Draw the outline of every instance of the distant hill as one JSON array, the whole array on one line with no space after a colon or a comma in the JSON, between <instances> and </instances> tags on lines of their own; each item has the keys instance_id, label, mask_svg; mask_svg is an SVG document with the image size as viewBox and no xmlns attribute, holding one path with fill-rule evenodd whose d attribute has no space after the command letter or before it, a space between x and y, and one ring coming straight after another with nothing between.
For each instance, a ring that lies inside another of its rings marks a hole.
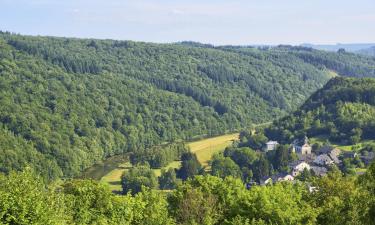
<instances>
[{"instance_id":1,"label":"distant hill","mask_svg":"<svg viewBox=\"0 0 375 225\"><path fill-rule=\"evenodd\" d=\"M325 135L332 141L340 141L349 144L353 144L365 139L375 139L375 79L371 78L364 78L360 79L337 77L329 81L326 85L311 96L297 111L290 115L274 122L266 131L266 135L272 139L281 140L288 142L296 138L300 138L305 135L311 137Z\"/></svg>"},{"instance_id":2,"label":"distant hill","mask_svg":"<svg viewBox=\"0 0 375 225\"><path fill-rule=\"evenodd\" d=\"M300 46L313 48L318 50L333 51L337 51L340 49L344 49L348 52L355 52L375 46L375 43L361 43L355 44L357 43L344 44L340 44L340 43L333 45L319 45L311 44L305 43L307 44L303 44Z\"/></svg>"},{"instance_id":3,"label":"distant hill","mask_svg":"<svg viewBox=\"0 0 375 225\"><path fill-rule=\"evenodd\" d=\"M235 131L254 123L263 123L283 116L295 110L313 93L324 85L332 76L375 77L375 59L348 53L325 52L302 47L283 46L254 48L250 47L201 45L196 43L158 44L127 41L25 36L0 31L0 141L0 171L6 173L13 169L19 170L31 165L47 179L76 176L84 169L110 156L147 149L152 146L181 139L188 140L201 136L211 136Z\"/></svg>"},{"instance_id":4,"label":"distant hill","mask_svg":"<svg viewBox=\"0 0 375 225\"><path fill-rule=\"evenodd\" d=\"M364 55L372 56L375 57L375 45L369 48L363 49L356 51L356 53Z\"/></svg>"}]
</instances>

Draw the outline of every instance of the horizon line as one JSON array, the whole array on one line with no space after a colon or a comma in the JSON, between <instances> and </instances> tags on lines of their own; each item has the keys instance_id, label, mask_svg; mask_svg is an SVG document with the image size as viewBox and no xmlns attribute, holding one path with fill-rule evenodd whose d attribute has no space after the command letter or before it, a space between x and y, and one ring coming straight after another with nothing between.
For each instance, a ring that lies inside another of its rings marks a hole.
<instances>
[{"instance_id":1,"label":"horizon line","mask_svg":"<svg viewBox=\"0 0 375 225\"><path fill-rule=\"evenodd\" d=\"M38 37L64 38L66 38L87 40L91 39L98 40L103 40L124 41L128 41L144 43L159 44L177 44L187 42L195 43L205 45L210 45L214 47L227 46L231 46L248 47L253 46L257 47L268 46L278 46L282 45L299 46L310 45L315 46L329 46L350 45L375 45L375 40L372 42L347 42L325 43L320 43L308 42L308 41L300 43L264 43L242 44L224 44L226 43L218 44L214 44L209 42L193 40L183 40L168 42L169 41L163 42L155 41L137 40L116 38L106 37L99 37L77 36L64 36L49 34L26 34L12 31L4 30L0 29L0 32L5 33L9 33L13 35L27 36ZM306 46L304 47L310 47Z\"/></svg>"}]
</instances>

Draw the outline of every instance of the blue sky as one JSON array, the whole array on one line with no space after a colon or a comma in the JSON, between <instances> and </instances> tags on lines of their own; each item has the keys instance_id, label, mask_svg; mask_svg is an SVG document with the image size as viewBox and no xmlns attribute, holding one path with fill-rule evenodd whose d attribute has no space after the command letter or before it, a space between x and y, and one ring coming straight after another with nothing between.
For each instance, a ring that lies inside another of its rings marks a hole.
<instances>
[{"instance_id":1,"label":"blue sky","mask_svg":"<svg viewBox=\"0 0 375 225\"><path fill-rule=\"evenodd\" d=\"M0 0L0 30L5 30L23 34L77 37L104 38L156 42L173 42L187 40L216 44L293 44L308 43L323 44L346 43L375 43L375 0L101 0Z\"/></svg>"}]
</instances>

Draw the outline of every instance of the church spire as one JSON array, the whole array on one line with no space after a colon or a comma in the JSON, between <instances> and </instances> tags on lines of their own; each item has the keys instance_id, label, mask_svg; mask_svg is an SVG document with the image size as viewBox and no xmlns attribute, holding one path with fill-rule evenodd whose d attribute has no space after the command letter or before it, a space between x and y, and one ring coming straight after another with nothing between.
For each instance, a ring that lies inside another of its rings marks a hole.
<instances>
[{"instance_id":1,"label":"church spire","mask_svg":"<svg viewBox=\"0 0 375 225\"><path fill-rule=\"evenodd\" d=\"M304 144L309 144L309 140L307 136L305 136L304 140Z\"/></svg>"}]
</instances>

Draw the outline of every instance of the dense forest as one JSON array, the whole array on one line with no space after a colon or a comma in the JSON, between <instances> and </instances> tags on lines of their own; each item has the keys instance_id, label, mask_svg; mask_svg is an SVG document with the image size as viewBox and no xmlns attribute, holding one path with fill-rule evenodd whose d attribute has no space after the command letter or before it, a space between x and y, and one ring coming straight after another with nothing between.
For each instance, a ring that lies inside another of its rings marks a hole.
<instances>
[{"instance_id":1,"label":"dense forest","mask_svg":"<svg viewBox=\"0 0 375 225\"><path fill-rule=\"evenodd\" d=\"M301 107L301 108L292 114L274 122L269 128L265 129L266 136L272 139L288 142L306 135L310 137L317 136L326 136L332 141L347 144L355 144L365 139L375 139L375 79L371 78L364 78L360 79L336 77L329 81L323 88L312 95Z\"/></svg>"},{"instance_id":2,"label":"dense forest","mask_svg":"<svg viewBox=\"0 0 375 225\"><path fill-rule=\"evenodd\" d=\"M296 109L311 94L326 83L333 74L358 77L375 76L375 58L359 57L346 52L330 53L300 47L282 46L271 48L261 48L226 46L217 47L192 43L158 44L124 41L24 36L1 31L0 39L0 141L0 171L6 173L13 169L20 170L30 165L46 180L52 180L58 177L74 177L86 168L107 157L128 152L140 152L155 146L178 140L187 140L201 136L211 136L237 130L255 123L261 123L283 116Z\"/></svg>"},{"instance_id":3,"label":"dense forest","mask_svg":"<svg viewBox=\"0 0 375 225\"><path fill-rule=\"evenodd\" d=\"M23 172L11 172L8 176L0 175L0 224L41 224L52 225L75 224L79 225L90 224L137 225L195 224L210 225L222 224L227 225L303 224L342 225L364 224L369 225L375 224L375 164L372 165L365 174L358 177L344 176L337 170L331 172L325 177L312 179L308 182L283 182L265 186L255 186L248 190L243 184L241 180L230 177L222 178L211 176L197 176L178 186L176 190L169 192L161 192L145 188L136 194L118 195L112 194L106 185L90 180L72 180L57 184L44 185L43 181L28 168ZM309 186L314 186L316 191L309 191Z\"/></svg>"}]
</instances>

